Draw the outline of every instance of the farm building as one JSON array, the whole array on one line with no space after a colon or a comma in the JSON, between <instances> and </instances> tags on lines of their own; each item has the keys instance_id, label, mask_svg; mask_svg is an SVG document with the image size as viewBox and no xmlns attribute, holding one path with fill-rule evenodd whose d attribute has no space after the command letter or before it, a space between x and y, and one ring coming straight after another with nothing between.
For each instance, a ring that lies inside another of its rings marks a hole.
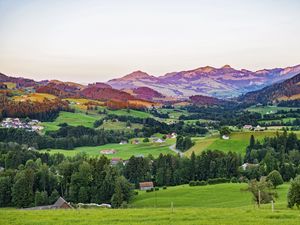
<instances>
[{"instance_id":1,"label":"farm building","mask_svg":"<svg viewBox=\"0 0 300 225\"><path fill-rule=\"evenodd\" d=\"M149 190L153 188L154 186L153 182L141 182L140 184L139 182L140 190Z\"/></svg>"},{"instance_id":2,"label":"farm building","mask_svg":"<svg viewBox=\"0 0 300 225\"><path fill-rule=\"evenodd\" d=\"M117 152L116 150L112 149L104 149L106 150L101 150L100 153L103 154L107 155L114 154Z\"/></svg>"},{"instance_id":3,"label":"farm building","mask_svg":"<svg viewBox=\"0 0 300 225\"><path fill-rule=\"evenodd\" d=\"M137 139L136 139L132 141L132 144L140 144L140 141Z\"/></svg>"},{"instance_id":4,"label":"farm building","mask_svg":"<svg viewBox=\"0 0 300 225\"><path fill-rule=\"evenodd\" d=\"M224 140L229 140L229 136L225 135L223 135L222 138Z\"/></svg>"},{"instance_id":5,"label":"farm building","mask_svg":"<svg viewBox=\"0 0 300 225\"><path fill-rule=\"evenodd\" d=\"M164 140L159 138L157 138L153 139L153 142L156 143L164 143L165 141Z\"/></svg>"},{"instance_id":6,"label":"farm building","mask_svg":"<svg viewBox=\"0 0 300 225\"><path fill-rule=\"evenodd\" d=\"M116 165L120 162L123 162L122 158L112 158L111 161L111 165Z\"/></svg>"},{"instance_id":7,"label":"farm building","mask_svg":"<svg viewBox=\"0 0 300 225\"><path fill-rule=\"evenodd\" d=\"M121 141L119 144L121 145L128 144L128 142L126 141Z\"/></svg>"},{"instance_id":8,"label":"farm building","mask_svg":"<svg viewBox=\"0 0 300 225\"><path fill-rule=\"evenodd\" d=\"M57 201L52 205L40 206L29 208L25 208L25 210L39 210L56 209L70 209L73 207L61 197L59 197Z\"/></svg>"},{"instance_id":9,"label":"farm building","mask_svg":"<svg viewBox=\"0 0 300 225\"><path fill-rule=\"evenodd\" d=\"M252 125L244 125L243 128L245 129L252 130L253 129Z\"/></svg>"},{"instance_id":10,"label":"farm building","mask_svg":"<svg viewBox=\"0 0 300 225\"><path fill-rule=\"evenodd\" d=\"M262 126L257 125L254 130L255 131L264 131L265 129L265 127L260 127Z\"/></svg>"},{"instance_id":11,"label":"farm building","mask_svg":"<svg viewBox=\"0 0 300 225\"><path fill-rule=\"evenodd\" d=\"M258 164L244 163L241 167L244 171L250 168L257 167L258 165Z\"/></svg>"}]
</instances>

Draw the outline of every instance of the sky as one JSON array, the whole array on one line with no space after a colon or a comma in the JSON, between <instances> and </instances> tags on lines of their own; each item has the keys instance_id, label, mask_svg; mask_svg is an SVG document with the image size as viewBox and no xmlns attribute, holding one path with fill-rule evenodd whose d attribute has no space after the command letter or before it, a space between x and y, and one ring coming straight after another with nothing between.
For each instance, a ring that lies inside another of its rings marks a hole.
<instances>
[{"instance_id":1,"label":"sky","mask_svg":"<svg viewBox=\"0 0 300 225\"><path fill-rule=\"evenodd\" d=\"M299 17L300 5L300 0L165 0L118 0L100 0L96 1L88 0L0 0L0 72L14 76L22 76L38 80L47 79L57 79L85 83L107 80L125 75L133 71L140 70L156 76L171 72L193 69L207 65L219 67L229 63L233 68L255 70L266 68L285 67L300 64L300 21Z\"/></svg>"}]
</instances>

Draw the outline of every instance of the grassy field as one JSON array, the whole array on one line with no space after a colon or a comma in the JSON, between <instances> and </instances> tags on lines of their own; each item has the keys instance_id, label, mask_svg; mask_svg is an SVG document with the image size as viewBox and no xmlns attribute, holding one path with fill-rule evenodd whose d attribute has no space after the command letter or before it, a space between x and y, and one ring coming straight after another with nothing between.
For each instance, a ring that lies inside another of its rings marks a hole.
<instances>
[{"instance_id":1,"label":"grassy field","mask_svg":"<svg viewBox=\"0 0 300 225\"><path fill-rule=\"evenodd\" d=\"M131 207L135 208L156 207L161 208L170 207L172 201L175 208L181 207L214 208L234 208L249 207L253 206L252 197L250 193L244 190L248 185L244 183L240 184L230 183L226 183L224 184L201 186L196 186L192 187L188 185L182 185L173 187L169 187L165 190L161 188L160 190L155 192L151 192L139 191L139 193L130 205ZM281 209L285 209L287 204L286 199L289 184L285 184L280 186L276 189L279 197L276 201L276 207Z\"/></svg>"},{"instance_id":2,"label":"grassy field","mask_svg":"<svg viewBox=\"0 0 300 225\"><path fill-rule=\"evenodd\" d=\"M117 121L119 122L117 122L107 121L105 122L99 127L102 128L109 130L130 130L138 128L142 129L141 128L144 126L141 124L135 123L131 123L131 127L129 129L126 125L126 122Z\"/></svg>"},{"instance_id":3,"label":"grassy field","mask_svg":"<svg viewBox=\"0 0 300 225\"><path fill-rule=\"evenodd\" d=\"M74 225L92 225L96 224L111 225L187 225L247 225L252 225L256 224L269 225L294 225L299 224L299 211L295 210L280 210L273 212L269 209L256 209L250 208L244 209L234 208L236 209L214 208L182 208L173 210L164 208L150 208L146 209L119 209L115 210L107 209L56 210L28 211L9 209L0 209L0 224L5 225Z\"/></svg>"},{"instance_id":4,"label":"grassy field","mask_svg":"<svg viewBox=\"0 0 300 225\"><path fill-rule=\"evenodd\" d=\"M293 225L299 224L300 215L299 210L294 209L292 210L286 208L286 195L288 184L283 185L278 188L279 199L275 202L275 211L272 213L270 204L264 205L259 209L252 204L250 194L241 190L247 184L220 184L201 187L190 187L185 185L174 187L149 193L144 192L140 193L129 207L137 207L139 208L117 209L89 209L55 210L26 211L14 209L0 209L0 224L7 225L36 225L83 224L87 225L90 224L134 225L139 224L146 225L175 225L192 224L196 225L200 224L207 225L251 225L255 224L272 225ZM169 206L173 200L173 209ZM155 201L157 203L155 208Z\"/></svg>"},{"instance_id":5,"label":"grassy field","mask_svg":"<svg viewBox=\"0 0 300 225\"><path fill-rule=\"evenodd\" d=\"M219 135L215 136L202 138L196 138L194 139L195 143L195 145L184 154L189 155L194 151L196 154L208 149L213 150L219 150L227 152L231 151L233 152L237 152L243 154L245 154L246 147L249 145L250 136L253 135L257 140L261 140L265 137L267 136L271 136L275 135L276 131L266 131L262 132L233 132L230 136L230 140L226 140L220 139Z\"/></svg>"},{"instance_id":6,"label":"grassy field","mask_svg":"<svg viewBox=\"0 0 300 225\"><path fill-rule=\"evenodd\" d=\"M110 155L105 155L109 158L112 158L119 157L123 159L129 159L132 155L136 156L140 155L147 156L150 154L154 156L154 157L158 157L160 153L167 154L175 154L174 152L169 149L169 146L175 143L175 139L170 139L165 142L167 143L158 144L160 143L143 143L142 144L142 139L139 139L141 142L140 144L130 144L132 143L122 145L118 144L107 144L102 146L90 147L82 147L76 148L73 150L71 150L53 149L49 151L50 154L61 153L67 156L73 156L79 153L85 153L90 156L99 156L101 155L100 151L102 150L109 149L113 149L117 151L117 153ZM44 153L47 150L43 150Z\"/></svg>"},{"instance_id":7,"label":"grassy field","mask_svg":"<svg viewBox=\"0 0 300 225\"><path fill-rule=\"evenodd\" d=\"M26 95L14 96L13 99L15 101L27 101L38 102L42 102L47 99L48 100L53 100L57 98L56 96L50 94L42 93L33 93Z\"/></svg>"},{"instance_id":8,"label":"grassy field","mask_svg":"<svg viewBox=\"0 0 300 225\"><path fill-rule=\"evenodd\" d=\"M59 126L58 125L62 123L66 123L69 125L74 126L78 126L80 125L88 127L93 127L94 122L102 116L98 115L98 116L87 115L83 113L74 113L61 111L59 114L59 115L54 122L43 122L42 125L45 126L45 131L58 130L59 128Z\"/></svg>"},{"instance_id":9,"label":"grassy field","mask_svg":"<svg viewBox=\"0 0 300 225\"><path fill-rule=\"evenodd\" d=\"M145 112L131 109L129 111L126 109L123 109L119 110L108 110L108 114L112 114L120 116L130 116L134 117L143 118L154 117L149 113Z\"/></svg>"},{"instance_id":10,"label":"grassy field","mask_svg":"<svg viewBox=\"0 0 300 225\"><path fill-rule=\"evenodd\" d=\"M280 110L289 111L291 109L296 109L298 108L285 107L269 106L253 106L246 109L247 110L251 112L257 112L263 114L271 113L275 113Z\"/></svg>"}]
</instances>

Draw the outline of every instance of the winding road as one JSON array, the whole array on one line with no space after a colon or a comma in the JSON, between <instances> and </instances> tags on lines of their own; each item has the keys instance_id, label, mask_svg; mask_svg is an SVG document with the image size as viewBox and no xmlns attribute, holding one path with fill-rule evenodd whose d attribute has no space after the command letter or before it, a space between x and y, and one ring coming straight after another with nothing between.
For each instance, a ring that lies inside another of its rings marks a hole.
<instances>
[{"instance_id":1,"label":"winding road","mask_svg":"<svg viewBox=\"0 0 300 225\"><path fill-rule=\"evenodd\" d=\"M176 149L176 144L172 144L174 145L169 146L169 149L174 152L180 155L180 157L183 157L184 156L183 152L179 151L181 150Z\"/></svg>"}]
</instances>

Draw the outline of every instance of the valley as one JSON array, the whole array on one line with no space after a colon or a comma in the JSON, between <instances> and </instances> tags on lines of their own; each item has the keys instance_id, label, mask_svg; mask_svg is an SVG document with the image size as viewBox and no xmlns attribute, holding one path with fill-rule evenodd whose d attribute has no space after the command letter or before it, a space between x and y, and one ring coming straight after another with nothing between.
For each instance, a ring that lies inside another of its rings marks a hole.
<instances>
[{"instance_id":1,"label":"valley","mask_svg":"<svg viewBox=\"0 0 300 225\"><path fill-rule=\"evenodd\" d=\"M99 224L158 224L185 224L187 220L191 224L198 224L202 221L210 221L210 224L251 224L297 224L298 211L292 208L288 194L292 181L298 177L300 162L300 107L298 98L286 96L296 96L299 90L297 81L300 74L283 81L235 98L215 98L219 95L204 91L211 96L198 95L188 96L168 96L148 87L129 87L115 89L111 82L80 85L72 82L50 81L37 82L23 78L14 79L5 76L0 95L1 112L0 147L0 224L56 224L59 216L61 224ZM60 195L72 210L57 209L51 210L52 205ZM148 76L134 73L135 79L148 79ZM269 180L274 171L279 174L279 180ZM222 68L229 73L228 77L234 76L232 67ZM126 82L131 82L133 75L125 76ZM272 213L271 201L275 201L275 209ZM263 193L259 201L257 196L258 190ZM190 79L197 72L191 72L190 76L184 75ZM289 87L292 93L287 93L285 87ZM142 190L143 183L150 186ZM19 220L20 215L27 221ZM49 210L36 210L45 207Z\"/></svg>"}]
</instances>

